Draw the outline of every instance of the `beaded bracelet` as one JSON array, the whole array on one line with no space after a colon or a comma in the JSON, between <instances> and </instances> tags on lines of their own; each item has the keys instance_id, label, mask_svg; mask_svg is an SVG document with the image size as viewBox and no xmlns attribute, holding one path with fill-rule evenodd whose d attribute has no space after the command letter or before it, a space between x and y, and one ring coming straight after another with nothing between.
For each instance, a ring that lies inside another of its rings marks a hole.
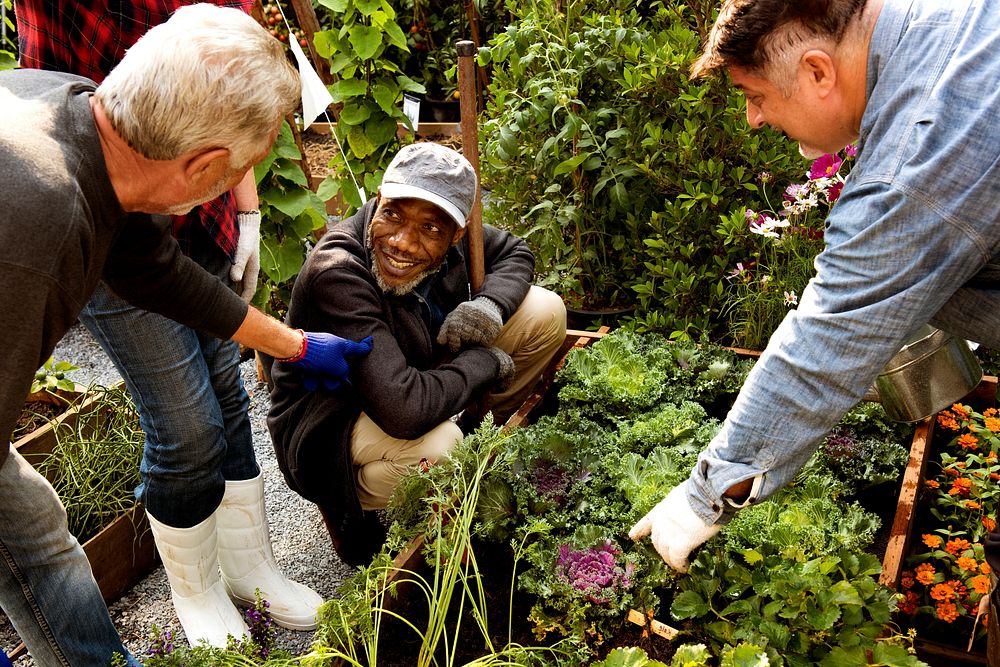
<instances>
[{"instance_id":1,"label":"beaded bracelet","mask_svg":"<svg viewBox=\"0 0 1000 667\"><path fill-rule=\"evenodd\" d=\"M301 328L294 330L302 336L301 346L297 354L287 358L277 359L275 360L279 362L296 362L301 360L306 354L308 342L304 332Z\"/></svg>"}]
</instances>

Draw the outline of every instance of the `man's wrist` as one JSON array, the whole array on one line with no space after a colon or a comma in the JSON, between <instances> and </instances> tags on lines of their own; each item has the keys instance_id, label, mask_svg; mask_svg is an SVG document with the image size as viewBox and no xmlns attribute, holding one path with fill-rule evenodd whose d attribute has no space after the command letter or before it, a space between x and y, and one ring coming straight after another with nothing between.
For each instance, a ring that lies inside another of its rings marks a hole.
<instances>
[{"instance_id":1,"label":"man's wrist","mask_svg":"<svg viewBox=\"0 0 1000 667\"><path fill-rule=\"evenodd\" d=\"M284 358L277 358L276 361L289 363L299 361L305 357L308 346L308 340L303 330L301 329L295 329L294 332L298 333L301 337L301 342L298 350L294 355Z\"/></svg>"}]
</instances>

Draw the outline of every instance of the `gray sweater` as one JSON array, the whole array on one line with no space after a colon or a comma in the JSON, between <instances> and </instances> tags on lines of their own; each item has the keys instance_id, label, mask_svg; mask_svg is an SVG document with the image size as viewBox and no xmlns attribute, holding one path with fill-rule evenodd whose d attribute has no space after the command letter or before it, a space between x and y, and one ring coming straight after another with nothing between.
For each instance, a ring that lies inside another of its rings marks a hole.
<instances>
[{"instance_id":1,"label":"gray sweater","mask_svg":"<svg viewBox=\"0 0 1000 667\"><path fill-rule=\"evenodd\" d=\"M0 172L4 179L4 205L0 212L0 317L5 345L0 360L0 441L7 443L36 371L52 353L57 342L72 325L100 279L105 279L115 292L138 307L161 314L223 338L230 338L246 316L247 305L233 292L182 253L170 235L169 219L141 214L126 214L120 207L108 175L89 101L95 83L73 75L31 70L0 71L0 109L4 109L0 132ZM7 459L9 447L0 446L0 466Z\"/></svg>"}]
</instances>

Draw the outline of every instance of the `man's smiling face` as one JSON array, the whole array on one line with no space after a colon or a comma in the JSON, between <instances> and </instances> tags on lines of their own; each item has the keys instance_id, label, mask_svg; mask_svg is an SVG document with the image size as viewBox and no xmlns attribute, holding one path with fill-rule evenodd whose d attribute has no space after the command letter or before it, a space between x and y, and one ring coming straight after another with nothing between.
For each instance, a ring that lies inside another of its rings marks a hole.
<instances>
[{"instance_id":1,"label":"man's smiling face","mask_svg":"<svg viewBox=\"0 0 1000 667\"><path fill-rule=\"evenodd\" d=\"M408 293L439 268L445 257L449 248L463 237L465 232L450 216L437 206L423 200L409 198L389 199L380 196L369 230L369 245L372 251L374 273L379 286L384 292L400 295Z\"/></svg>"}]
</instances>

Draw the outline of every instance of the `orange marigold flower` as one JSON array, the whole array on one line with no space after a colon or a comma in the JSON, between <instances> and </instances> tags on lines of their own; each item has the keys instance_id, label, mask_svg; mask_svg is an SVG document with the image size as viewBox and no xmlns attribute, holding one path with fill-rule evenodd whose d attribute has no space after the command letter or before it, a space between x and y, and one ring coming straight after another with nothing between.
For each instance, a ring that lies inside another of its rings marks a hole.
<instances>
[{"instance_id":1,"label":"orange marigold flower","mask_svg":"<svg viewBox=\"0 0 1000 667\"><path fill-rule=\"evenodd\" d=\"M1000 418L992 417L985 419L985 427L990 431L994 433L1000 432Z\"/></svg>"},{"instance_id":2,"label":"orange marigold flower","mask_svg":"<svg viewBox=\"0 0 1000 667\"><path fill-rule=\"evenodd\" d=\"M989 478L994 481L996 481L1000 480L1000 473L989 473Z\"/></svg>"},{"instance_id":3,"label":"orange marigold flower","mask_svg":"<svg viewBox=\"0 0 1000 667\"><path fill-rule=\"evenodd\" d=\"M942 538L940 536L931 534L922 534L922 540L925 545L931 548L936 548L940 546L942 542Z\"/></svg>"},{"instance_id":4,"label":"orange marigold flower","mask_svg":"<svg viewBox=\"0 0 1000 667\"><path fill-rule=\"evenodd\" d=\"M940 483L935 480L925 480L925 485L926 487L936 489L940 487Z\"/></svg>"},{"instance_id":5,"label":"orange marigold flower","mask_svg":"<svg viewBox=\"0 0 1000 667\"><path fill-rule=\"evenodd\" d=\"M952 486L948 493L951 495L959 495L963 497L968 497L971 492L972 484L972 480L969 478L960 477L954 481Z\"/></svg>"},{"instance_id":6,"label":"orange marigold flower","mask_svg":"<svg viewBox=\"0 0 1000 667\"><path fill-rule=\"evenodd\" d=\"M976 559L969 557L963 556L958 558L956 563L958 566L960 568L967 571L978 571L978 563Z\"/></svg>"},{"instance_id":7,"label":"orange marigold flower","mask_svg":"<svg viewBox=\"0 0 1000 667\"><path fill-rule=\"evenodd\" d=\"M937 420L940 427L954 431L959 431L960 427L952 414L946 411L939 414Z\"/></svg>"},{"instance_id":8,"label":"orange marigold flower","mask_svg":"<svg viewBox=\"0 0 1000 667\"><path fill-rule=\"evenodd\" d=\"M982 575L978 575L969 579L969 582L972 586L974 591L982 595L988 593L990 590L990 581L988 576Z\"/></svg>"},{"instance_id":9,"label":"orange marigold flower","mask_svg":"<svg viewBox=\"0 0 1000 667\"><path fill-rule=\"evenodd\" d=\"M955 589L948 583L941 583L932 587L930 591L930 597L935 600L942 601L949 600L955 597Z\"/></svg>"},{"instance_id":10,"label":"orange marigold flower","mask_svg":"<svg viewBox=\"0 0 1000 667\"><path fill-rule=\"evenodd\" d=\"M959 538L957 539L949 540L946 545L946 550L953 555L956 555L970 548L972 544L967 540Z\"/></svg>"},{"instance_id":11,"label":"orange marigold flower","mask_svg":"<svg viewBox=\"0 0 1000 667\"><path fill-rule=\"evenodd\" d=\"M948 467L950 468L945 468L943 472L948 475L954 476L958 476L960 475L960 471L955 468L952 468Z\"/></svg>"},{"instance_id":12,"label":"orange marigold flower","mask_svg":"<svg viewBox=\"0 0 1000 667\"><path fill-rule=\"evenodd\" d=\"M960 436L957 442L959 446L965 449L977 449L979 445L979 441L974 435L966 433Z\"/></svg>"},{"instance_id":13,"label":"orange marigold flower","mask_svg":"<svg viewBox=\"0 0 1000 667\"><path fill-rule=\"evenodd\" d=\"M933 581L935 573L935 569L933 565L929 563L922 563L915 568L916 575L915 577L917 581L925 585L930 585Z\"/></svg>"},{"instance_id":14,"label":"orange marigold flower","mask_svg":"<svg viewBox=\"0 0 1000 667\"><path fill-rule=\"evenodd\" d=\"M965 508L973 510L978 509L982 509L981 504L973 500L969 500L964 503Z\"/></svg>"},{"instance_id":15,"label":"orange marigold flower","mask_svg":"<svg viewBox=\"0 0 1000 667\"><path fill-rule=\"evenodd\" d=\"M899 611L909 615L913 615L916 613L919 601L919 597L913 591L909 591L904 595L900 595L900 600L898 604Z\"/></svg>"},{"instance_id":16,"label":"orange marigold flower","mask_svg":"<svg viewBox=\"0 0 1000 667\"><path fill-rule=\"evenodd\" d=\"M997 458L997 453L994 451L990 451L987 455L987 459L994 460Z\"/></svg>"},{"instance_id":17,"label":"orange marigold flower","mask_svg":"<svg viewBox=\"0 0 1000 667\"><path fill-rule=\"evenodd\" d=\"M913 587L914 583L915 583L914 574L912 571L904 571L901 575L900 585L903 590L908 590Z\"/></svg>"},{"instance_id":18,"label":"orange marigold flower","mask_svg":"<svg viewBox=\"0 0 1000 667\"><path fill-rule=\"evenodd\" d=\"M944 622L950 623L957 619L959 615L956 605L951 602L942 602L937 605L936 610L937 617Z\"/></svg>"},{"instance_id":19,"label":"orange marigold flower","mask_svg":"<svg viewBox=\"0 0 1000 667\"><path fill-rule=\"evenodd\" d=\"M951 407L951 411L959 418L963 419L967 419L970 413L968 409L963 404L956 403Z\"/></svg>"},{"instance_id":20,"label":"orange marigold flower","mask_svg":"<svg viewBox=\"0 0 1000 667\"><path fill-rule=\"evenodd\" d=\"M999 411L995 408L988 408L983 412L983 416L988 418L997 416L998 412Z\"/></svg>"},{"instance_id":21,"label":"orange marigold flower","mask_svg":"<svg viewBox=\"0 0 1000 667\"><path fill-rule=\"evenodd\" d=\"M984 561L985 562L981 563L979 568L981 573L986 575L990 574L991 570L991 568L988 563Z\"/></svg>"}]
</instances>

